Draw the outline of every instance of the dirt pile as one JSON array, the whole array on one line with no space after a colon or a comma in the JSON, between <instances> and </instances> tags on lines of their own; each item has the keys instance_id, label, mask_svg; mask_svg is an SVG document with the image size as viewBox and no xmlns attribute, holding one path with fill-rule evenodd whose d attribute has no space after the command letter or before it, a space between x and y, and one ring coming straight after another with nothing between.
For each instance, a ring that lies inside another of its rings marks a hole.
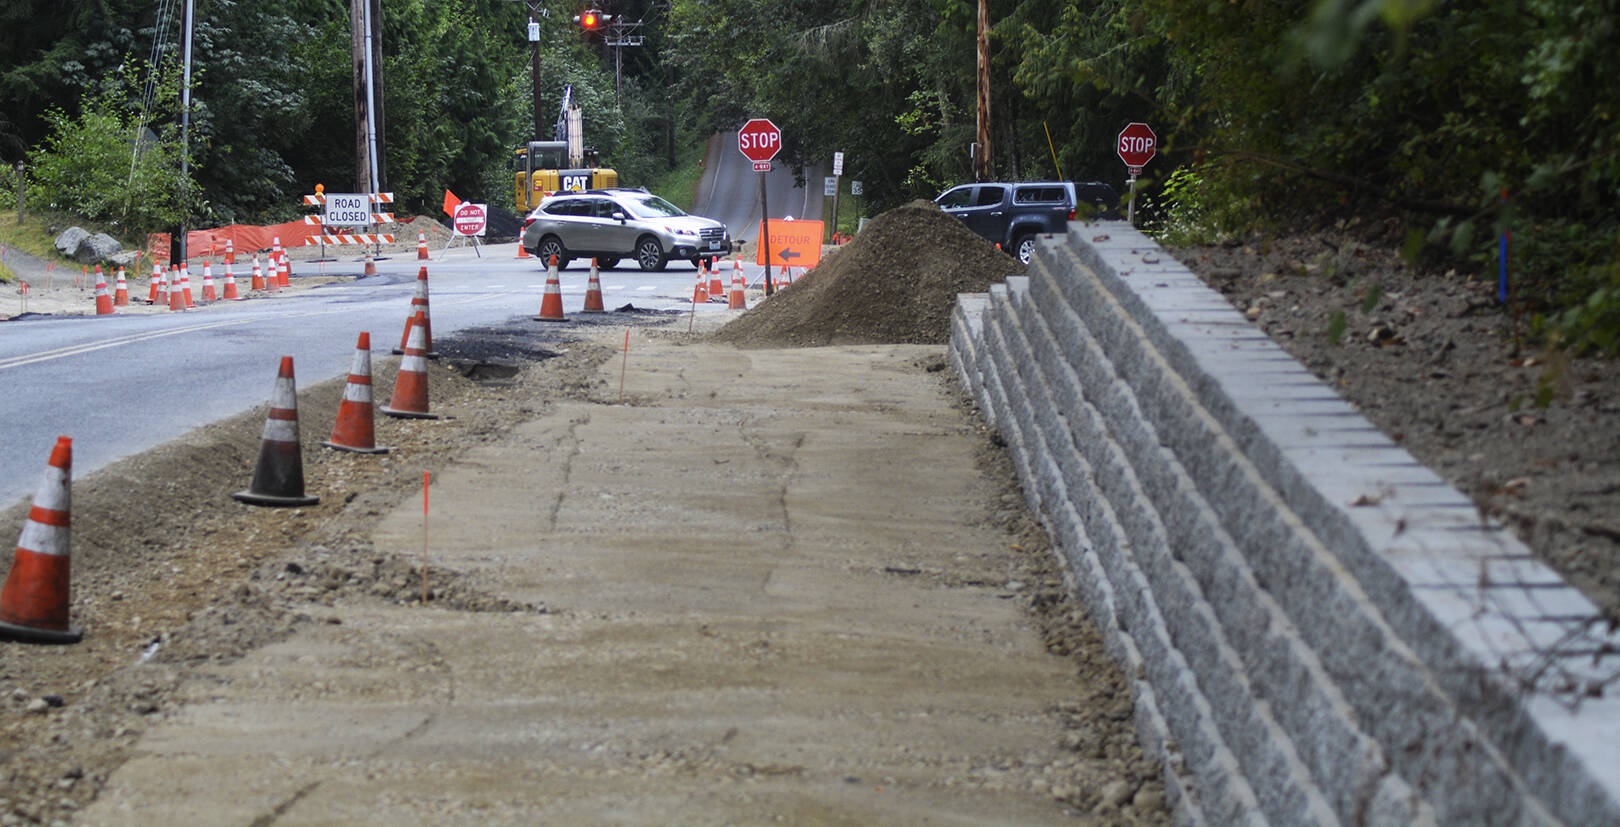
<instances>
[{"instance_id":1,"label":"dirt pile","mask_svg":"<svg viewBox=\"0 0 1620 827\"><path fill-rule=\"evenodd\" d=\"M743 347L791 347L877 343L944 344L949 338L949 317L959 292L984 292L989 285L1024 271L1024 267L927 201L919 200L887 212L872 221L854 240L796 282L718 331L715 339Z\"/></svg>"}]
</instances>

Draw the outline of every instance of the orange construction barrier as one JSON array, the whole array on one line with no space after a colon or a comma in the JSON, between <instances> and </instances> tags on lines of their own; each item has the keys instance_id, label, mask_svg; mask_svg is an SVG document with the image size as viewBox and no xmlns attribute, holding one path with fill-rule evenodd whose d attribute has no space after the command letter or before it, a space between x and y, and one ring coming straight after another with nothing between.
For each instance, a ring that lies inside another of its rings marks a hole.
<instances>
[{"instance_id":1,"label":"orange construction barrier","mask_svg":"<svg viewBox=\"0 0 1620 827\"><path fill-rule=\"evenodd\" d=\"M306 495L303 476L293 364L292 356L282 356L280 363L261 440L261 449L250 488L232 495L237 500L253 505L286 507L318 504L319 497Z\"/></svg>"},{"instance_id":2,"label":"orange construction barrier","mask_svg":"<svg viewBox=\"0 0 1620 827\"><path fill-rule=\"evenodd\" d=\"M51 453L46 471L18 540L12 565L0 594L0 638L26 642L63 644L79 642L83 631L70 627L70 528L71 438L59 435Z\"/></svg>"},{"instance_id":3,"label":"orange construction barrier","mask_svg":"<svg viewBox=\"0 0 1620 827\"><path fill-rule=\"evenodd\" d=\"M360 453L387 453L389 448L375 446L373 398L370 363L370 332L361 332L331 435L322 445L334 449Z\"/></svg>"}]
</instances>

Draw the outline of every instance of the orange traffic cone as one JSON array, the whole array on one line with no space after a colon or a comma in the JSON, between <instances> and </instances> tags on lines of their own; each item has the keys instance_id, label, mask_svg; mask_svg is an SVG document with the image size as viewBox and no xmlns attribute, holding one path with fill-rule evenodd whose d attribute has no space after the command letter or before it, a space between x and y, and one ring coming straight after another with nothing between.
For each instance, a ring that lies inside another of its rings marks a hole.
<instances>
[{"instance_id":1,"label":"orange traffic cone","mask_svg":"<svg viewBox=\"0 0 1620 827\"><path fill-rule=\"evenodd\" d=\"M264 290L266 287L257 252L254 252L252 259L252 267L251 274L250 289L254 291Z\"/></svg>"},{"instance_id":2,"label":"orange traffic cone","mask_svg":"<svg viewBox=\"0 0 1620 827\"><path fill-rule=\"evenodd\" d=\"M334 449L362 453L387 453L389 448L375 446L373 400L370 364L370 332L360 332L352 364L331 436L322 445Z\"/></svg>"},{"instance_id":3,"label":"orange traffic cone","mask_svg":"<svg viewBox=\"0 0 1620 827\"><path fill-rule=\"evenodd\" d=\"M82 638L82 631L69 626L70 590L70 526L71 438L59 435L51 453L47 469L17 543L13 564L0 594L0 638L37 643L76 643Z\"/></svg>"},{"instance_id":4,"label":"orange traffic cone","mask_svg":"<svg viewBox=\"0 0 1620 827\"><path fill-rule=\"evenodd\" d=\"M549 260L547 280L545 284L543 299L539 315L533 319L542 321L568 321L563 311L557 262L557 258L554 254Z\"/></svg>"},{"instance_id":5,"label":"orange traffic cone","mask_svg":"<svg viewBox=\"0 0 1620 827\"><path fill-rule=\"evenodd\" d=\"M187 309L194 308L195 304L189 280L189 270L187 262L182 262L180 270L180 279L181 289L183 293L184 307Z\"/></svg>"},{"instance_id":6,"label":"orange traffic cone","mask_svg":"<svg viewBox=\"0 0 1620 827\"><path fill-rule=\"evenodd\" d=\"M531 257L524 245L520 236L517 251L516 259L529 259Z\"/></svg>"},{"instance_id":7,"label":"orange traffic cone","mask_svg":"<svg viewBox=\"0 0 1620 827\"><path fill-rule=\"evenodd\" d=\"M363 276L376 276L378 271L372 253L368 250L365 255L364 262L364 267Z\"/></svg>"},{"instance_id":8,"label":"orange traffic cone","mask_svg":"<svg viewBox=\"0 0 1620 827\"><path fill-rule=\"evenodd\" d=\"M706 275L700 268L698 273L692 301L696 304L707 302L709 297Z\"/></svg>"},{"instance_id":9,"label":"orange traffic cone","mask_svg":"<svg viewBox=\"0 0 1620 827\"><path fill-rule=\"evenodd\" d=\"M96 315L108 315L114 313L113 299L108 289L104 274L99 264L96 267L97 276L95 290L95 297Z\"/></svg>"},{"instance_id":10,"label":"orange traffic cone","mask_svg":"<svg viewBox=\"0 0 1620 827\"><path fill-rule=\"evenodd\" d=\"M278 280L278 286L282 288L290 288L290 279L292 275L292 270L290 262L290 257L286 251L282 251L279 257Z\"/></svg>"},{"instance_id":11,"label":"orange traffic cone","mask_svg":"<svg viewBox=\"0 0 1620 827\"><path fill-rule=\"evenodd\" d=\"M161 293L163 296L163 304L167 304L166 293L166 286L162 269L160 264L154 262L149 289L148 304L158 304Z\"/></svg>"},{"instance_id":12,"label":"orange traffic cone","mask_svg":"<svg viewBox=\"0 0 1620 827\"><path fill-rule=\"evenodd\" d=\"M740 260L734 260L735 264L728 299L728 309L747 309L746 302L746 282L740 264Z\"/></svg>"},{"instance_id":13,"label":"orange traffic cone","mask_svg":"<svg viewBox=\"0 0 1620 827\"><path fill-rule=\"evenodd\" d=\"M217 301L217 296L215 286L211 270L211 262L205 261L204 265L202 283L202 298L204 302Z\"/></svg>"},{"instance_id":14,"label":"orange traffic cone","mask_svg":"<svg viewBox=\"0 0 1620 827\"><path fill-rule=\"evenodd\" d=\"M247 504L267 506L300 506L317 504L320 498L305 494L302 466L293 364L292 356L282 356L261 441L261 449L250 488L233 494L234 498Z\"/></svg>"},{"instance_id":15,"label":"orange traffic cone","mask_svg":"<svg viewBox=\"0 0 1620 827\"><path fill-rule=\"evenodd\" d=\"M225 265L232 265L235 263L234 244L233 239L227 238L226 242Z\"/></svg>"},{"instance_id":16,"label":"orange traffic cone","mask_svg":"<svg viewBox=\"0 0 1620 827\"><path fill-rule=\"evenodd\" d=\"M417 252L417 256L418 260L429 260L429 253L425 235L425 231L419 231L419 236Z\"/></svg>"},{"instance_id":17,"label":"orange traffic cone","mask_svg":"<svg viewBox=\"0 0 1620 827\"><path fill-rule=\"evenodd\" d=\"M438 415L429 413L429 394L426 358L424 345L427 322L425 314L418 313L408 325L408 340L398 372L394 389L389 405L382 407L380 412L394 418L438 419Z\"/></svg>"},{"instance_id":18,"label":"orange traffic cone","mask_svg":"<svg viewBox=\"0 0 1620 827\"><path fill-rule=\"evenodd\" d=\"M721 281L719 273L705 260L703 268L708 274L707 292L710 298L717 299L725 294L726 290Z\"/></svg>"},{"instance_id":19,"label":"orange traffic cone","mask_svg":"<svg viewBox=\"0 0 1620 827\"><path fill-rule=\"evenodd\" d=\"M239 300L241 299L236 282L234 278L233 265L230 261L226 261L225 268L223 291L223 300Z\"/></svg>"},{"instance_id":20,"label":"orange traffic cone","mask_svg":"<svg viewBox=\"0 0 1620 827\"><path fill-rule=\"evenodd\" d=\"M412 325L418 324L418 316L423 329L423 342L422 349L426 358L437 358L438 354L433 349L427 268L423 266L419 270L411 301L406 324L399 347L393 350L393 354L403 354L409 343Z\"/></svg>"},{"instance_id":21,"label":"orange traffic cone","mask_svg":"<svg viewBox=\"0 0 1620 827\"><path fill-rule=\"evenodd\" d=\"M186 309L185 297L181 289L180 270L177 265L172 265L169 274L168 307L170 311L180 311Z\"/></svg>"},{"instance_id":22,"label":"orange traffic cone","mask_svg":"<svg viewBox=\"0 0 1620 827\"><path fill-rule=\"evenodd\" d=\"M597 313L604 312L603 298L599 278L599 271L597 259L592 257L586 293L582 313Z\"/></svg>"},{"instance_id":23,"label":"orange traffic cone","mask_svg":"<svg viewBox=\"0 0 1620 827\"><path fill-rule=\"evenodd\" d=\"M267 292L279 292L280 288L279 259L279 254L274 252L267 258L265 276L266 286Z\"/></svg>"},{"instance_id":24,"label":"orange traffic cone","mask_svg":"<svg viewBox=\"0 0 1620 827\"><path fill-rule=\"evenodd\" d=\"M126 278L125 267L119 266L116 277L116 287L114 295L114 306L129 306L130 302L129 295L128 286Z\"/></svg>"}]
</instances>

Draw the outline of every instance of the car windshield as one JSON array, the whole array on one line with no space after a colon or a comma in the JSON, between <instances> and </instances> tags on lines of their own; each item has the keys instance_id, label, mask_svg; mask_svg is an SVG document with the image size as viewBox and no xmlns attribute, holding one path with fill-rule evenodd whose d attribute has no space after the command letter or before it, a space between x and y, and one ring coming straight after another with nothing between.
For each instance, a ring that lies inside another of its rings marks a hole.
<instances>
[{"instance_id":1,"label":"car windshield","mask_svg":"<svg viewBox=\"0 0 1620 827\"><path fill-rule=\"evenodd\" d=\"M686 215L683 211L669 202L655 195L649 194L637 194L629 196L625 196L624 200L636 217L641 218L676 217Z\"/></svg>"}]
</instances>

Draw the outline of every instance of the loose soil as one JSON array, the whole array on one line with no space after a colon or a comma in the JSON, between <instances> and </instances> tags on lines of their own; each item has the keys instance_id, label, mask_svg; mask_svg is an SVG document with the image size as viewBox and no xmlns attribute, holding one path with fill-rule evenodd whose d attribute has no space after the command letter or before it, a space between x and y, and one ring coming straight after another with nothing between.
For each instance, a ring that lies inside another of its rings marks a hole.
<instances>
[{"instance_id":1,"label":"loose soil","mask_svg":"<svg viewBox=\"0 0 1620 827\"><path fill-rule=\"evenodd\" d=\"M0 825L70 822L134 750L142 734L175 710L176 695L203 664L226 662L311 624L339 623L330 607L339 601L414 602L422 596L417 561L380 552L367 540L382 516L420 493L422 469L444 468L473 447L502 439L511 422L537 416L555 400L585 400L605 394L598 367L616 351L577 338L594 334L590 325L574 325L537 344L533 326L519 322L435 340L444 358L429 364L434 411L454 414L436 422L377 419L377 441L393 452L377 458L320 449L343 386L338 380L299 389L306 487L321 503L301 509L260 509L238 504L229 495L247 486L257 457L264 408L197 429L179 440L74 481L73 622L87 630L82 644L50 648L0 642ZM1129 684L1107 657L1084 610L1069 599L1044 533L1024 506L1009 459L984 430L981 463L997 494L983 510L1009 537L995 581L1008 584L1008 598L1024 604L1048 651L1072 659L1075 675L1073 701L1051 712L1060 725L1051 738L1070 754L1072 776L1051 785L1049 795L1090 824L1162 824L1168 821L1158 766L1144 758L1133 736ZM429 605L444 611L549 612L545 603L515 603L480 576L435 566L429 570ZM916 366L966 407L971 403L947 380L943 355ZM657 326L671 322L671 314L614 313L600 324ZM27 511L25 501L3 512L0 527L17 532ZM380 360L374 367L379 387L391 386L395 360ZM650 335L696 340L676 326ZM922 565L894 576L930 576Z\"/></svg>"},{"instance_id":2,"label":"loose soil","mask_svg":"<svg viewBox=\"0 0 1620 827\"><path fill-rule=\"evenodd\" d=\"M1588 596L1612 622L1620 623L1620 415L1620 363L1520 344L1512 315L1496 301L1496 279L1455 272L1427 272L1410 266L1388 242L1341 231L1276 238L1256 236L1237 242L1171 250L1175 255L1396 442L1475 501L1483 515L1511 526L1532 551Z\"/></svg>"},{"instance_id":3,"label":"loose soil","mask_svg":"<svg viewBox=\"0 0 1620 827\"><path fill-rule=\"evenodd\" d=\"M949 337L949 317L959 293L983 292L1009 275L1023 274L1024 267L930 202L918 200L876 217L861 233L771 300L763 302L719 331L715 339L743 347L785 347L880 343L903 344L945 344Z\"/></svg>"}]
</instances>

